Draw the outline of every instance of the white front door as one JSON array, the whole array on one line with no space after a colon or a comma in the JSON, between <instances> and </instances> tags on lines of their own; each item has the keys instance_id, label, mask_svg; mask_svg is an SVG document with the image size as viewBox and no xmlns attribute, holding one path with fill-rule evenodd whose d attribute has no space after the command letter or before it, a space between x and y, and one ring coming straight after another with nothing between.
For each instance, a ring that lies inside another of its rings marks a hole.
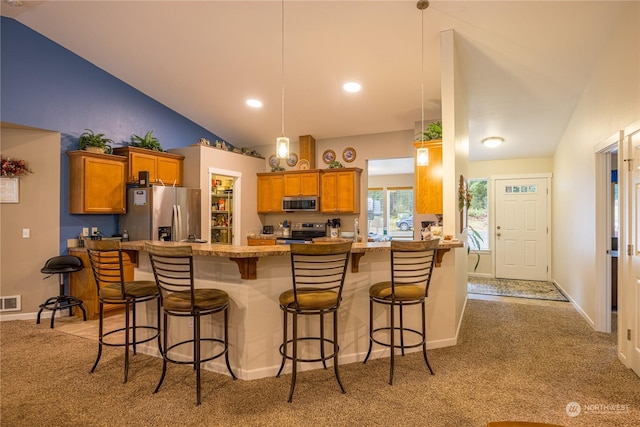
<instances>
[{"instance_id":1,"label":"white front door","mask_svg":"<svg viewBox=\"0 0 640 427\"><path fill-rule=\"evenodd\" d=\"M629 215L628 234L630 243L628 252L631 265L627 290L628 299L618 303L628 303L628 329L630 329L631 348L630 361L631 367L640 377L640 130L627 136L629 153L633 153L634 161L632 171L630 174L629 199ZM622 339L628 339L627 334L623 330Z\"/></svg>"},{"instance_id":2,"label":"white front door","mask_svg":"<svg viewBox=\"0 0 640 427\"><path fill-rule=\"evenodd\" d=\"M504 179L494 179L495 209L495 252L496 278L503 278L548 281L548 182L547 178L526 178Z\"/></svg>"}]
</instances>

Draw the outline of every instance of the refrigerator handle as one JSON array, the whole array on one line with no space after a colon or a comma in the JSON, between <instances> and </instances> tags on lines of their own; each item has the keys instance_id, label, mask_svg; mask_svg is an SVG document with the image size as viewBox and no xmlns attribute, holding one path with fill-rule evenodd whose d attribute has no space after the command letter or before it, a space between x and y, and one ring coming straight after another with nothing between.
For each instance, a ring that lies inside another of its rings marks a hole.
<instances>
[{"instance_id":1,"label":"refrigerator handle","mask_svg":"<svg viewBox=\"0 0 640 427\"><path fill-rule=\"evenodd\" d=\"M177 214L177 206L173 204L172 209L172 218L171 222L172 234L172 241L179 241L178 217Z\"/></svg>"},{"instance_id":2,"label":"refrigerator handle","mask_svg":"<svg viewBox=\"0 0 640 427\"><path fill-rule=\"evenodd\" d=\"M177 213L177 224L179 232L176 241L180 241L184 239L185 237L181 234L183 229L182 226L182 217L180 204L175 206Z\"/></svg>"}]
</instances>

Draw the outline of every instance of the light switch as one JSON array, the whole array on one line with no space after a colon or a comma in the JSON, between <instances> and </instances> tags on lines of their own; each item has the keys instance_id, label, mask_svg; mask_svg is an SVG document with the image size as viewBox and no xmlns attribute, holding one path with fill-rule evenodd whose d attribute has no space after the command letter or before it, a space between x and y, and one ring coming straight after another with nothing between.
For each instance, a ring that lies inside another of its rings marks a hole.
<instances>
[{"instance_id":1,"label":"light switch","mask_svg":"<svg viewBox=\"0 0 640 427\"><path fill-rule=\"evenodd\" d=\"M25 238L30 238L30 229L28 228L24 228L22 231L22 237Z\"/></svg>"}]
</instances>

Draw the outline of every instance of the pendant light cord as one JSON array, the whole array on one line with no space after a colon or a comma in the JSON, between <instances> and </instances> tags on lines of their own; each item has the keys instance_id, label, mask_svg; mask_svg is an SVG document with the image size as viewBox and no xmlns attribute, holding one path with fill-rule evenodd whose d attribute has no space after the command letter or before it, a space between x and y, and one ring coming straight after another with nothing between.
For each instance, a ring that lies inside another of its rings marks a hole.
<instances>
[{"instance_id":1,"label":"pendant light cord","mask_svg":"<svg viewBox=\"0 0 640 427\"><path fill-rule=\"evenodd\" d=\"M422 147L424 147L424 9L421 9L421 133Z\"/></svg>"},{"instance_id":2,"label":"pendant light cord","mask_svg":"<svg viewBox=\"0 0 640 427\"><path fill-rule=\"evenodd\" d=\"M282 0L281 5L281 17L282 15L281 24L281 76L282 98L281 106L282 110L281 112L282 122L282 136L285 136L285 98L284 75L284 64L285 44L284 37L285 23L285 19L284 0Z\"/></svg>"}]
</instances>

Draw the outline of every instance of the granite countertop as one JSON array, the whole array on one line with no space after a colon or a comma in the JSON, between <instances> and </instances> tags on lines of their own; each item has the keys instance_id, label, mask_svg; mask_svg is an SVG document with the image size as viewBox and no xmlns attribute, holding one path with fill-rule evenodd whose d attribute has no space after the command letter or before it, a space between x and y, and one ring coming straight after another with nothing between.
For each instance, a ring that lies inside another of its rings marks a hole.
<instances>
[{"instance_id":1,"label":"granite countertop","mask_svg":"<svg viewBox=\"0 0 640 427\"><path fill-rule=\"evenodd\" d=\"M227 257L236 258L251 258L269 256L283 256L289 254L289 245L249 246L227 245L204 243L167 242L153 241L150 243L169 246L188 245L192 246L194 255ZM352 253L385 252L390 250L390 242L360 242L352 244ZM121 249L143 251L146 241L129 241L121 243ZM444 240L439 243L439 249L447 249L464 247L463 242L458 240L445 241ZM337 241L344 241L344 239L334 239ZM323 242L332 241L325 239Z\"/></svg>"}]
</instances>

